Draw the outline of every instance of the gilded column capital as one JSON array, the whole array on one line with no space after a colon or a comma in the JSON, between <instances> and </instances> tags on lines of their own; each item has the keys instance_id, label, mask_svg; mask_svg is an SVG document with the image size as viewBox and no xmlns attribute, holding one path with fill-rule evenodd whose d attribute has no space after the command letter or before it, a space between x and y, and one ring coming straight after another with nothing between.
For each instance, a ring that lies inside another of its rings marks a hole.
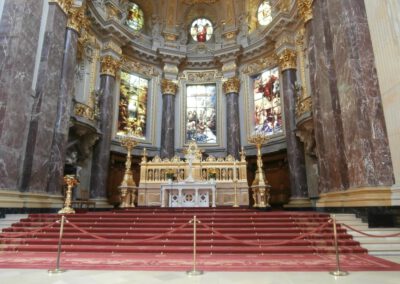
<instances>
[{"instance_id":1,"label":"gilded column capital","mask_svg":"<svg viewBox=\"0 0 400 284\"><path fill-rule=\"evenodd\" d=\"M68 18L67 27L79 33L82 28L86 28L89 24L89 22L85 15L86 9L86 4L85 6L79 7L73 7L69 9L68 14Z\"/></svg>"},{"instance_id":2,"label":"gilded column capital","mask_svg":"<svg viewBox=\"0 0 400 284\"><path fill-rule=\"evenodd\" d=\"M299 13L304 22L304 24L311 20L313 18L312 9L313 0L298 0L297 3L298 3Z\"/></svg>"},{"instance_id":3,"label":"gilded column capital","mask_svg":"<svg viewBox=\"0 0 400 284\"><path fill-rule=\"evenodd\" d=\"M121 61L109 55L106 55L100 58L102 59L100 60L101 64L101 70L100 74L103 75L109 75L115 77L117 72L119 69L121 65Z\"/></svg>"},{"instance_id":4,"label":"gilded column capital","mask_svg":"<svg viewBox=\"0 0 400 284\"><path fill-rule=\"evenodd\" d=\"M281 73L282 72L288 69L297 69L297 59L296 52L293 50L289 49L285 49L282 53L279 54L279 65L281 69Z\"/></svg>"},{"instance_id":5,"label":"gilded column capital","mask_svg":"<svg viewBox=\"0 0 400 284\"><path fill-rule=\"evenodd\" d=\"M58 5L63 11L64 13L68 15L68 11L69 11L73 3L73 0L49 0L49 3L53 3Z\"/></svg>"},{"instance_id":6,"label":"gilded column capital","mask_svg":"<svg viewBox=\"0 0 400 284\"><path fill-rule=\"evenodd\" d=\"M239 78L235 77L231 77L233 78L230 78L226 81L223 84L223 88L224 94L235 93L239 93L240 87L240 82Z\"/></svg>"},{"instance_id":7,"label":"gilded column capital","mask_svg":"<svg viewBox=\"0 0 400 284\"><path fill-rule=\"evenodd\" d=\"M161 88L163 96L165 94L177 95L176 94L178 88L178 85L172 81L171 80L163 79L161 82Z\"/></svg>"}]
</instances>

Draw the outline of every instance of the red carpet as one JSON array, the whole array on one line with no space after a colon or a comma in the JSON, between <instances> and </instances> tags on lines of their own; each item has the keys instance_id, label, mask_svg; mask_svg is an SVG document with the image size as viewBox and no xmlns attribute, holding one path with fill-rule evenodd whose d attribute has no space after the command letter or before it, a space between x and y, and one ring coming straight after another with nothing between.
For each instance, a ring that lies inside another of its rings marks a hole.
<instances>
[{"instance_id":1,"label":"red carpet","mask_svg":"<svg viewBox=\"0 0 400 284\"><path fill-rule=\"evenodd\" d=\"M152 270L187 270L191 268L193 247L193 225L187 222L195 215L202 222L198 225L197 236L198 267L208 271L326 271L335 269L335 260L332 225L329 221L329 215L312 212L265 212L247 209L170 209L139 208L121 211L82 213L67 216L68 222L65 226L62 248L61 267L68 269ZM0 268L35 268L48 269L54 267L59 233L59 224L54 222L61 217L54 214L32 214L10 228L4 230L0 237ZM370 270L400 270L400 265L370 256L340 225L338 231L340 255L343 269L351 271Z\"/></svg>"}]
</instances>

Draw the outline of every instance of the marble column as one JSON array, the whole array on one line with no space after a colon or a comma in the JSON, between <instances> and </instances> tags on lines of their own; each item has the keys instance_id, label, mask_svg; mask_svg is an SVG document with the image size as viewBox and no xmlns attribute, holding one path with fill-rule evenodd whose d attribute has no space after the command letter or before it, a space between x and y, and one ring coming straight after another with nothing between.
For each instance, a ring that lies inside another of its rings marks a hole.
<instances>
[{"instance_id":1,"label":"marble column","mask_svg":"<svg viewBox=\"0 0 400 284\"><path fill-rule=\"evenodd\" d=\"M227 143L227 154L233 156L234 158L239 160L239 153L241 148L240 137L240 132L239 109L239 104L238 100L240 88L240 80L236 77L234 77L229 79L223 83L223 90L226 97L226 121L227 137L226 135Z\"/></svg>"},{"instance_id":2,"label":"marble column","mask_svg":"<svg viewBox=\"0 0 400 284\"><path fill-rule=\"evenodd\" d=\"M162 121L161 137L160 156L162 158L172 158L175 153L175 146L174 142L175 134L175 97L177 90L177 84L169 80L163 79L161 83L161 87L163 98Z\"/></svg>"},{"instance_id":3,"label":"marble column","mask_svg":"<svg viewBox=\"0 0 400 284\"><path fill-rule=\"evenodd\" d=\"M296 55L295 51L288 49L284 49L279 56L279 62L282 74L282 80L281 78L284 103L285 125L287 148L287 152L289 168L289 172L291 191L291 198L288 206L310 206L308 195L307 183L305 165L304 148L295 132L296 128L295 113L296 104L295 97L296 68Z\"/></svg>"},{"instance_id":4,"label":"marble column","mask_svg":"<svg viewBox=\"0 0 400 284\"><path fill-rule=\"evenodd\" d=\"M64 171L64 167L68 137L70 117L73 95L74 97L74 84L77 55L77 45L79 34L80 26L84 17L84 7L80 9L74 9L70 11L69 18L65 35L64 55L62 61L60 89L59 88L58 96L57 109L49 161L48 166L48 177L47 192L52 193L61 193L62 191Z\"/></svg>"},{"instance_id":5,"label":"marble column","mask_svg":"<svg viewBox=\"0 0 400 284\"><path fill-rule=\"evenodd\" d=\"M28 132L34 93L32 86L35 80L34 73L36 62L36 50L38 49L41 20L44 2L43 1L31 0L5 0L2 4L2 12L0 15L0 189L17 190L19 186L25 150L26 137Z\"/></svg>"},{"instance_id":6,"label":"marble column","mask_svg":"<svg viewBox=\"0 0 400 284\"><path fill-rule=\"evenodd\" d=\"M100 120L99 118L101 136L94 148L92 164L92 169L90 187L90 198L106 198L107 182L109 167L110 153L112 133L112 126L114 109L115 77L120 65L120 61L109 55L107 55L101 58L100 92Z\"/></svg>"}]
</instances>

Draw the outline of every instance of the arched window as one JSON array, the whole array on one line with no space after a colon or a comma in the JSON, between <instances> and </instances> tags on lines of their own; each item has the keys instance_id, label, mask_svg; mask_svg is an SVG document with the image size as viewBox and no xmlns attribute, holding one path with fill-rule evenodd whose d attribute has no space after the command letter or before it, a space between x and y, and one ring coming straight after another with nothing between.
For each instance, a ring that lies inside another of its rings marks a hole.
<instances>
[{"instance_id":1,"label":"arched window","mask_svg":"<svg viewBox=\"0 0 400 284\"><path fill-rule=\"evenodd\" d=\"M136 136L143 138L145 138L146 134L147 105L149 79L146 79L133 74L130 74L125 72L121 72L120 93L119 113L118 124L118 130L117 135L124 135L127 120L133 121L133 130Z\"/></svg>"},{"instance_id":2,"label":"arched window","mask_svg":"<svg viewBox=\"0 0 400 284\"><path fill-rule=\"evenodd\" d=\"M267 70L254 77L253 93L254 95L254 131L266 133L268 135L276 134L283 131L282 118L282 113L280 93L279 82L279 71L277 67L273 69Z\"/></svg>"},{"instance_id":3,"label":"arched window","mask_svg":"<svg viewBox=\"0 0 400 284\"><path fill-rule=\"evenodd\" d=\"M263 1L260 5L257 12L257 18L260 25L265 26L269 24L272 21L271 6L269 2L270 1Z\"/></svg>"},{"instance_id":4,"label":"arched window","mask_svg":"<svg viewBox=\"0 0 400 284\"><path fill-rule=\"evenodd\" d=\"M126 20L126 24L131 28L137 31L141 30L144 24L144 16L143 12L137 4L133 3L129 4L128 13Z\"/></svg>"},{"instance_id":5,"label":"arched window","mask_svg":"<svg viewBox=\"0 0 400 284\"><path fill-rule=\"evenodd\" d=\"M204 42L210 40L211 37L213 33L213 28L212 24L208 19L202 18L198 18L192 22L190 32L193 39L198 42Z\"/></svg>"}]
</instances>

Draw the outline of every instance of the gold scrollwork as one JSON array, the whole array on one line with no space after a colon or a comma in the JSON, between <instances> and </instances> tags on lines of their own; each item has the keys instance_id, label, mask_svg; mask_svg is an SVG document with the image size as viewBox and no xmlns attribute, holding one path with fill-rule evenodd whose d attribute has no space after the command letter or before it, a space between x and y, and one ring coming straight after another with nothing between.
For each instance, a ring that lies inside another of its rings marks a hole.
<instances>
[{"instance_id":1,"label":"gold scrollwork","mask_svg":"<svg viewBox=\"0 0 400 284\"><path fill-rule=\"evenodd\" d=\"M305 24L313 18L312 12L312 8L313 0L298 0L297 3L298 3L299 13L304 22Z\"/></svg>"},{"instance_id":2,"label":"gold scrollwork","mask_svg":"<svg viewBox=\"0 0 400 284\"><path fill-rule=\"evenodd\" d=\"M307 113L311 113L312 109L312 101L311 96L307 96L309 97L298 97L298 99L296 103L296 117L298 118L302 116L303 114Z\"/></svg>"},{"instance_id":3,"label":"gold scrollwork","mask_svg":"<svg viewBox=\"0 0 400 284\"><path fill-rule=\"evenodd\" d=\"M70 9L73 3L73 0L49 0L49 3L53 3L58 4L58 6L62 9L65 14L68 14L68 12Z\"/></svg>"},{"instance_id":4,"label":"gold scrollwork","mask_svg":"<svg viewBox=\"0 0 400 284\"><path fill-rule=\"evenodd\" d=\"M118 70L119 70L121 63L121 61L116 59L113 57L109 55L108 55L101 57L101 75L109 75L115 77Z\"/></svg>"},{"instance_id":5,"label":"gold scrollwork","mask_svg":"<svg viewBox=\"0 0 400 284\"><path fill-rule=\"evenodd\" d=\"M86 105L81 103L76 103L74 108L74 112L76 116L82 117L87 119L91 121L94 121L95 119L95 112L93 109Z\"/></svg>"},{"instance_id":6,"label":"gold scrollwork","mask_svg":"<svg viewBox=\"0 0 400 284\"><path fill-rule=\"evenodd\" d=\"M223 83L223 88L224 94L235 93L239 93L240 87L240 82L239 78L235 77L229 79Z\"/></svg>"},{"instance_id":7,"label":"gold scrollwork","mask_svg":"<svg viewBox=\"0 0 400 284\"><path fill-rule=\"evenodd\" d=\"M289 69L297 69L297 65L296 60L297 59L296 52L292 50L288 49L285 49L279 56L279 64L282 72L283 71Z\"/></svg>"},{"instance_id":8,"label":"gold scrollwork","mask_svg":"<svg viewBox=\"0 0 400 284\"><path fill-rule=\"evenodd\" d=\"M89 24L89 20L87 19L85 15L86 11L86 5L83 6L78 8L72 7L68 12L68 18L67 27L79 33L82 28L86 28Z\"/></svg>"},{"instance_id":9,"label":"gold scrollwork","mask_svg":"<svg viewBox=\"0 0 400 284\"><path fill-rule=\"evenodd\" d=\"M178 87L178 85L172 81L171 80L163 79L161 83L161 86L162 94L170 94L175 95L177 91Z\"/></svg>"}]
</instances>

